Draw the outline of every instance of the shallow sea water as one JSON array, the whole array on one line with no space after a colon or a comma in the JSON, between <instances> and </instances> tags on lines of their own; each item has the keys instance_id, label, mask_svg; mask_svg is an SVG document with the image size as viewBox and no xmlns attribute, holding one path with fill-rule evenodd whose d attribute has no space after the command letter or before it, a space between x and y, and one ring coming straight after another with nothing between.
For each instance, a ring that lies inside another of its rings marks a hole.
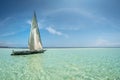
<instances>
[{"instance_id":1,"label":"shallow sea water","mask_svg":"<svg viewBox=\"0 0 120 80\"><path fill-rule=\"evenodd\" d=\"M0 80L120 80L120 48L54 48L52 49L48 48L46 52L43 54L26 55L20 56L13 56L9 55L11 54L13 49L10 49L0 48ZM15 50L24 50L22 49L14 49Z\"/></svg>"}]
</instances>

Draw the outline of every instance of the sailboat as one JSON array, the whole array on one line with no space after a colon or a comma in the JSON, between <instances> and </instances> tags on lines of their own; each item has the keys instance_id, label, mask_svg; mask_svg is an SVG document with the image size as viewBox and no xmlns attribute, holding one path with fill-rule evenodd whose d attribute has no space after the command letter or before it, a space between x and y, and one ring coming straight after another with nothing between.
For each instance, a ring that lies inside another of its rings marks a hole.
<instances>
[{"instance_id":1,"label":"sailboat","mask_svg":"<svg viewBox=\"0 0 120 80\"><path fill-rule=\"evenodd\" d=\"M28 42L28 46L29 50L25 51L12 51L12 54L10 55L26 55L40 53L44 53L44 51L47 51L43 49L41 39L39 30L38 26L35 12L34 13L31 26L30 36Z\"/></svg>"}]
</instances>

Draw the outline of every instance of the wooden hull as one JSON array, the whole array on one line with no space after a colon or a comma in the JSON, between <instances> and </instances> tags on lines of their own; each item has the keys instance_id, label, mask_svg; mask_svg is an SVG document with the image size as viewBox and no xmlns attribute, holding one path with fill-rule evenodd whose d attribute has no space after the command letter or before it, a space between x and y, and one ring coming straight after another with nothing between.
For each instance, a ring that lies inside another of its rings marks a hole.
<instances>
[{"instance_id":1,"label":"wooden hull","mask_svg":"<svg viewBox=\"0 0 120 80\"><path fill-rule=\"evenodd\" d=\"M28 51L30 50L26 51L13 51L11 55L27 55L34 54L43 53L47 50L42 50L36 51L38 50L32 51Z\"/></svg>"}]
</instances>

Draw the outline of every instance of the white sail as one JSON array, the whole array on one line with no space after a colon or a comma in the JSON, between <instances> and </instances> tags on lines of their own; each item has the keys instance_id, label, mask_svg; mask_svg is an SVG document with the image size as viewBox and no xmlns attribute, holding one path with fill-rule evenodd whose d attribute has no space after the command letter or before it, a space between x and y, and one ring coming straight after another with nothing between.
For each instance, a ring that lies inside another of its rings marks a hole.
<instances>
[{"instance_id":1,"label":"white sail","mask_svg":"<svg viewBox=\"0 0 120 80\"><path fill-rule=\"evenodd\" d=\"M30 50L39 50L43 49L42 46L41 37L40 39L40 34L38 26L35 12L34 11L34 15L32 21L31 28L29 41L28 45Z\"/></svg>"}]
</instances>

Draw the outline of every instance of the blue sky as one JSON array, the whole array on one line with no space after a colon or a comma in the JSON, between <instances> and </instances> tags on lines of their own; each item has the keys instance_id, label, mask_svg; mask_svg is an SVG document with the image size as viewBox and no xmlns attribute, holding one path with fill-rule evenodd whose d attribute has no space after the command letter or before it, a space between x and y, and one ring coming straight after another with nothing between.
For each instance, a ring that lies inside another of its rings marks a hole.
<instances>
[{"instance_id":1,"label":"blue sky","mask_svg":"<svg viewBox=\"0 0 120 80\"><path fill-rule=\"evenodd\" d=\"M29 38L31 20L33 15L33 12L36 11L37 17L38 22L41 34L42 42L44 47L120 47L120 0L0 0L0 46L5 46L22 47L26 47L28 44L28 36Z\"/></svg>"}]
</instances>

